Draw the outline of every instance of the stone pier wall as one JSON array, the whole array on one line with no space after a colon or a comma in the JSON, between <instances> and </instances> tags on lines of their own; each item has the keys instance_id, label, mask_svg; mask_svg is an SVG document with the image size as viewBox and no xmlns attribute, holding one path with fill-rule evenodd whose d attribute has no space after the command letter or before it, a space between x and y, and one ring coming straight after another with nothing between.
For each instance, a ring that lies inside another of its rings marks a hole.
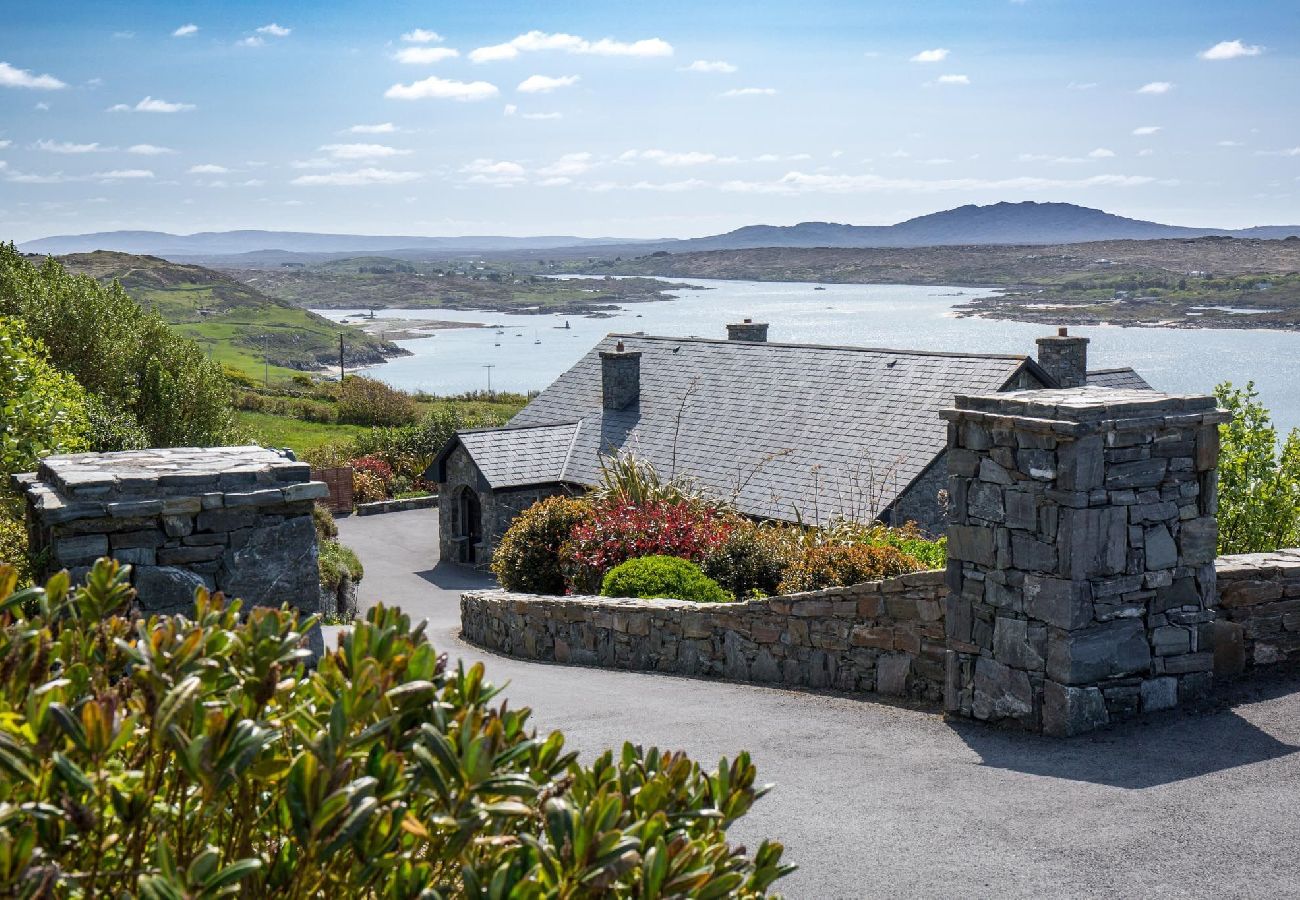
<instances>
[{"instance_id":1,"label":"stone pier wall","mask_svg":"<svg viewBox=\"0 0 1300 900\"><path fill-rule=\"evenodd\" d=\"M941 605L946 591L943 571L929 571L847 587L726 604L703 604L674 600L646 600L583 596L537 596L494 591L464 593L461 602L462 637L478 646L527 659L861 692L936 700L942 695L945 647Z\"/></svg>"},{"instance_id":2,"label":"stone pier wall","mask_svg":"<svg viewBox=\"0 0 1300 900\"><path fill-rule=\"evenodd\" d=\"M289 603L305 613L317 613L320 599L317 541L311 514L313 502L329 494L324 483L310 481L309 467L262 448L251 447L186 448L59 456L44 459L38 472L16 477L17 486L25 492L33 551L43 553L47 572L67 567L78 580L95 560L106 555L132 566L132 579L145 612L191 612L195 588L204 586L257 606Z\"/></svg>"},{"instance_id":3,"label":"stone pier wall","mask_svg":"<svg viewBox=\"0 0 1300 900\"><path fill-rule=\"evenodd\" d=\"M1287 549L1274 552L1220 557L1216 564L1218 582L1219 612L1216 653L1219 672L1232 673L1255 667L1300 659L1300 549Z\"/></svg>"}]
</instances>

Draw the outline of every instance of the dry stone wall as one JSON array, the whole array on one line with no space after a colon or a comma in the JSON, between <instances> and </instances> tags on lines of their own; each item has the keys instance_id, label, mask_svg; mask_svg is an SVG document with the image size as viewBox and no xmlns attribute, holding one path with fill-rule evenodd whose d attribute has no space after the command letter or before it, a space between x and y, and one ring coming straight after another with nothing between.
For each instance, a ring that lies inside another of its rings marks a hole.
<instances>
[{"instance_id":1,"label":"dry stone wall","mask_svg":"<svg viewBox=\"0 0 1300 900\"><path fill-rule=\"evenodd\" d=\"M937 700L943 688L945 645L943 623L944 572L930 571L847 587L726 604L704 604L675 600L648 600L583 596L537 596L494 591L464 593L461 602L462 636L480 646L522 658L616 668L891 695Z\"/></svg>"},{"instance_id":2,"label":"dry stone wall","mask_svg":"<svg viewBox=\"0 0 1300 900\"><path fill-rule=\"evenodd\" d=\"M305 613L317 613L321 598L316 535L311 514L313 502L328 495L325 484L311 481L309 467L261 447L239 447L166 449L48 457L36 473L16 476L17 486L25 492L33 551L44 554L48 571L66 567L79 580L96 559L107 555L132 566L132 579L145 612L172 613L190 611L196 587L220 590L253 606L289 603Z\"/></svg>"},{"instance_id":3,"label":"dry stone wall","mask_svg":"<svg viewBox=\"0 0 1300 900\"><path fill-rule=\"evenodd\" d=\"M1300 549L1288 549L1275 552L1220 557L1216 564L1219 601L1219 617L1216 652L1216 672L1234 673L1255 667L1300 659Z\"/></svg>"}]
</instances>

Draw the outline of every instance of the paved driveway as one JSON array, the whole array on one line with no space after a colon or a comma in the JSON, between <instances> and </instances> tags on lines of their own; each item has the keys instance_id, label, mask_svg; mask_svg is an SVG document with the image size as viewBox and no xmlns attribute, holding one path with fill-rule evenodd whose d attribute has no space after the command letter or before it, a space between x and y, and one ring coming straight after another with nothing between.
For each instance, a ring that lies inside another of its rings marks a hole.
<instances>
[{"instance_id":1,"label":"paved driveway","mask_svg":"<svg viewBox=\"0 0 1300 900\"><path fill-rule=\"evenodd\" d=\"M834 695L674 677L525 662L490 654L458 639L458 591L487 583L479 575L437 565L436 509L341 520L340 533L365 562L362 604L381 600L430 619L432 641L451 655L485 662L491 681L510 681L506 695L514 705L530 705L540 729L560 728L585 757L627 740L687 751L707 761L747 748L774 789L732 832L741 843L777 837L800 870L779 885L789 897L924 896L1300 896L1300 693L1300 676L1279 676L1238 686L1218 708L1197 714L1173 712L1088 737L1057 741L945 721L934 713Z\"/></svg>"}]
</instances>

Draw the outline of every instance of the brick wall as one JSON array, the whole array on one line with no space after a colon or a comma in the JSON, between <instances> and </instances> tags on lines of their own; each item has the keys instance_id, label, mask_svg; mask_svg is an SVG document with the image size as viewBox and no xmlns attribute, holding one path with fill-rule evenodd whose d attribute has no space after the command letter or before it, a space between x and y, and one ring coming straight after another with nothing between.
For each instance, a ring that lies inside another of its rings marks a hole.
<instances>
[{"instance_id":1,"label":"brick wall","mask_svg":"<svg viewBox=\"0 0 1300 900\"><path fill-rule=\"evenodd\" d=\"M943 571L930 571L847 587L726 604L701 604L684 601L591 597L554 597L483 591L465 593L461 602L462 636L472 643L507 654L528 659L859 692L871 692L936 700L942 695L945 652L942 603L946 590Z\"/></svg>"}]
</instances>

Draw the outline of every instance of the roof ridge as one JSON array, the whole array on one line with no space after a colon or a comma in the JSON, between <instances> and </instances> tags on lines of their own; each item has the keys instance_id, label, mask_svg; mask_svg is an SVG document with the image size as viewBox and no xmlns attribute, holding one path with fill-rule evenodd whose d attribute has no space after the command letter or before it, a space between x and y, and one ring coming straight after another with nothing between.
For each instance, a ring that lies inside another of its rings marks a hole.
<instances>
[{"instance_id":1,"label":"roof ridge","mask_svg":"<svg viewBox=\"0 0 1300 900\"><path fill-rule=\"evenodd\" d=\"M568 469L578 437L580 433L584 419L579 419L576 424L563 462L560 468L560 480L565 481L568 473Z\"/></svg>"},{"instance_id":2,"label":"roof ridge","mask_svg":"<svg viewBox=\"0 0 1300 900\"><path fill-rule=\"evenodd\" d=\"M1091 369L1087 370L1086 375L1093 375L1110 374L1122 372L1137 372L1133 366L1122 366L1102 369Z\"/></svg>"},{"instance_id":3,"label":"roof ridge","mask_svg":"<svg viewBox=\"0 0 1300 900\"><path fill-rule=\"evenodd\" d=\"M738 348L755 349L777 348L830 350L957 358L1024 360L1030 358L1029 354L1008 354L921 350L843 345L765 341L738 341L722 338L709 338L694 336L649 335L642 333L615 333L607 334L606 339L614 338L662 341L707 343L733 346Z\"/></svg>"},{"instance_id":4,"label":"roof ridge","mask_svg":"<svg viewBox=\"0 0 1300 900\"><path fill-rule=\"evenodd\" d=\"M580 425L582 420L577 419L531 424L490 426L468 429L458 429L455 433L456 435L473 434L488 432L507 431L558 427Z\"/></svg>"}]
</instances>

